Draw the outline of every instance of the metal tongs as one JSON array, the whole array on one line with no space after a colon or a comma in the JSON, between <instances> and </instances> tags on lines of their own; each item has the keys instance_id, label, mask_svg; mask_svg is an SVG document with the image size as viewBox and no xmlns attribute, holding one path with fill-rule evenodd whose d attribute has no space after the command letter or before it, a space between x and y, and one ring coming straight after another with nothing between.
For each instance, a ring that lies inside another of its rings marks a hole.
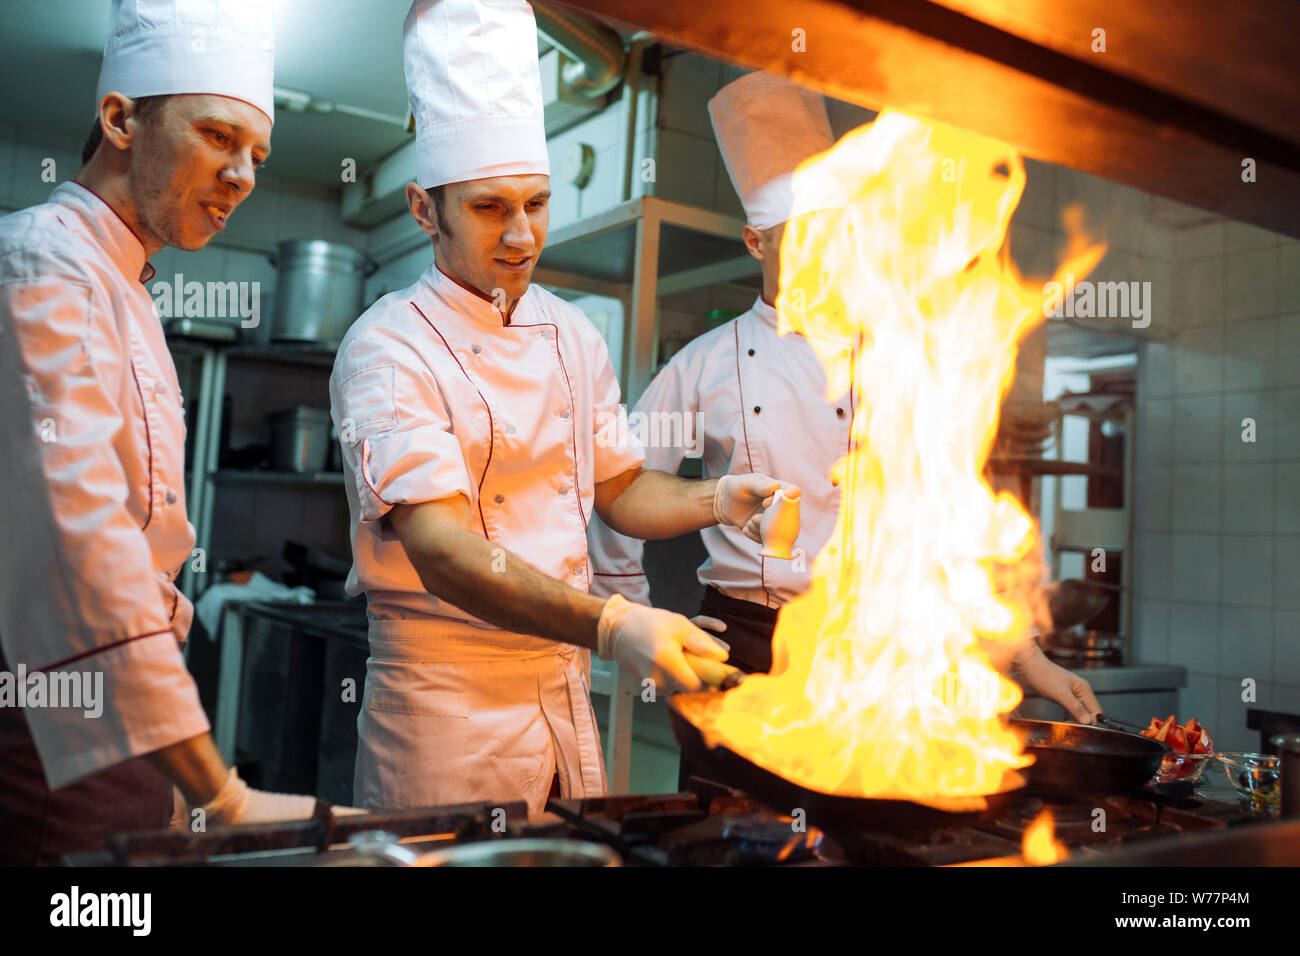
<instances>
[{"instance_id":1,"label":"metal tongs","mask_svg":"<svg viewBox=\"0 0 1300 956\"><path fill-rule=\"evenodd\" d=\"M1097 713L1094 718L1096 724L1110 729L1139 735L1143 735L1141 732L1146 729L1142 726L1107 715L1103 713Z\"/></svg>"}]
</instances>

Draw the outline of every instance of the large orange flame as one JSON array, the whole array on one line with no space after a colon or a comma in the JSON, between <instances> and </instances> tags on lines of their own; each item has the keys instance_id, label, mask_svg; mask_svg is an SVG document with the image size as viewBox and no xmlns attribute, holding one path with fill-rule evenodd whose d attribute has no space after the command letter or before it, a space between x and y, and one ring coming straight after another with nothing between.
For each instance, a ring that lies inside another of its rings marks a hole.
<instances>
[{"instance_id":1,"label":"large orange flame","mask_svg":"<svg viewBox=\"0 0 1300 956\"><path fill-rule=\"evenodd\" d=\"M1031 630L1039 572L1036 525L1012 496L993 492L982 474L997 427L1000 401L1014 374L1017 340L1043 319L1044 292L1019 278L1003 241L1026 180L1022 162L1010 147L976 135L887 111L796 171L795 195L813 194L825 210L789 221L781 246L781 330L805 333L811 345L854 337L853 369L839 359L839 344L824 354L828 396L842 395L853 379L852 450L835 468L845 493L835 532L815 561L811 591L784 607L774 638L775 670L731 690L702 728L709 743L721 743L800 785L827 792L908 799L954 809L983 805L983 796L1017 784L1015 769L1031 762L1000 716L1017 706L1022 692L998 671ZM1060 268L1079 276L1092 269L1102 250L1089 247Z\"/></svg>"}]
</instances>

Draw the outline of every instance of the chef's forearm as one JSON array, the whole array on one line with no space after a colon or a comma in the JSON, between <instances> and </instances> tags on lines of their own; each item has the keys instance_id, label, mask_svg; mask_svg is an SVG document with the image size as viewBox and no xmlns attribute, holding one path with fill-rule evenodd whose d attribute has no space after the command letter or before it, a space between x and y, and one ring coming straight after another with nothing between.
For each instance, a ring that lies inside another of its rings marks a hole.
<instances>
[{"instance_id":1,"label":"chef's forearm","mask_svg":"<svg viewBox=\"0 0 1300 956\"><path fill-rule=\"evenodd\" d=\"M605 600L574 589L540 572L510 552L471 532L452 529L414 545L406 544L407 553L428 592L481 619L508 630L595 649L597 645L597 625Z\"/></svg>"},{"instance_id":2,"label":"chef's forearm","mask_svg":"<svg viewBox=\"0 0 1300 956\"><path fill-rule=\"evenodd\" d=\"M192 807L204 806L214 799L226 781L228 769L209 733L205 733L149 753L147 758L151 765L174 783L182 792L188 804Z\"/></svg>"},{"instance_id":3,"label":"chef's forearm","mask_svg":"<svg viewBox=\"0 0 1300 956\"><path fill-rule=\"evenodd\" d=\"M670 538L714 525L713 499L717 483L716 479L692 480L654 470L641 470L629 485L614 500L602 516L609 526L622 534L645 540Z\"/></svg>"}]
</instances>

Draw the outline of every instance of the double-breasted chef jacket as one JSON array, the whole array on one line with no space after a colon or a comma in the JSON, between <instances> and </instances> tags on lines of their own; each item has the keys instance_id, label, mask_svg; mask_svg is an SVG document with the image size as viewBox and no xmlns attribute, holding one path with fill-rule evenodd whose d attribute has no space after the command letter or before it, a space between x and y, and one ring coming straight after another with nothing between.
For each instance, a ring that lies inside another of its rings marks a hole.
<instances>
[{"instance_id":1,"label":"double-breasted chef jacket","mask_svg":"<svg viewBox=\"0 0 1300 956\"><path fill-rule=\"evenodd\" d=\"M185 428L182 394L153 302L144 284L153 274L140 241L109 205L84 187L70 181L55 188L48 201L0 219L0 379L5 415L0 416L0 550L0 638L7 667L103 679L102 712L97 718L73 707L30 707L24 713L49 786L54 789L135 757L203 733L210 729L180 650L192 618L192 605L173 583L194 545L194 530L186 516L183 463Z\"/></svg>"},{"instance_id":2,"label":"double-breasted chef jacket","mask_svg":"<svg viewBox=\"0 0 1300 956\"><path fill-rule=\"evenodd\" d=\"M652 381L636 405L630 426L644 425L646 467L675 474L686 454L702 455L705 476L754 473L775 474L801 488L800 529L793 561L762 556L761 546L734 528L718 525L700 531L709 556L697 571L700 582L735 600L777 609L809 587L814 558L828 545L838 514L842 493L829 480L833 465L849 452L854 402L851 388L835 400L826 399L827 376L823 361L842 363L843 381L849 381L855 347L852 340L812 340L798 333L779 334L777 309L758 298L749 311L687 344ZM602 523L593 523L590 539L595 578L594 594L620 593L634 602L650 604L649 585L642 566L643 542L614 532ZM662 440L674 430L654 425L680 413L698 421L693 442Z\"/></svg>"},{"instance_id":3,"label":"double-breasted chef jacket","mask_svg":"<svg viewBox=\"0 0 1300 956\"><path fill-rule=\"evenodd\" d=\"M508 322L492 304L449 279L433 264L413 286L380 299L352 326L339 350L330 384L332 411L342 444L354 561L346 589L367 594L370 656L358 723L359 737L353 801L368 808L398 808L483 800L526 800L530 813L541 812L555 774L563 797L605 793L606 779L589 691L589 653L579 648L491 626L425 589L397 537L382 518L393 507L465 495L472 515L471 530L549 575L584 592L592 582L585 532L593 516L594 485L643 464L641 449L622 434L618 383L600 334L580 310L534 284L519 300Z\"/></svg>"}]
</instances>

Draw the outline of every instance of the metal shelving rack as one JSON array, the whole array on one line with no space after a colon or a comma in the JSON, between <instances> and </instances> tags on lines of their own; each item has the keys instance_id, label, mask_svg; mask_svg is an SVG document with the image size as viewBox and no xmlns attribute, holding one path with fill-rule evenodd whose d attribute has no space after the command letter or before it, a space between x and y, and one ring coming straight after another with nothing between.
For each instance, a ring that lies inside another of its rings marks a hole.
<instances>
[{"instance_id":1,"label":"metal shelving rack","mask_svg":"<svg viewBox=\"0 0 1300 956\"><path fill-rule=\"evenodd\" d=\"M622 302L624 315L619 373L628 405L634 403L653 377L657 356L657 306L660 298L698 288L759 277L759 265L747 252L741 239L744 220L653 195L626 200L602 212L555 230L540 258L533 281L565 290L615 298Z\"/></svg>"},{"instance_id":2,"label":"metal shelving rack","mask_svg":"<svg viewBox=\"0 0 1300 956\"><path fill-rule=\"evenodd\" d=\"M187 337L168 336L168 346L176 361L197 362L199 387L196 409L196 421L192 459L187 464L187 507L196 530L195 547L210 553L214 501L219 484L256 483L280 486L292 485L317 486L324 484L342 485L342 473L303 473L218 469L222 406L228 361L254 362L329 371L334 361L334 349L311 345L273 344L258 346L211 342ZM196 600L203 588L192 568L192 562L187 561L181 577L181 589L192 600Z\"/></svg>"}]
</instances>

